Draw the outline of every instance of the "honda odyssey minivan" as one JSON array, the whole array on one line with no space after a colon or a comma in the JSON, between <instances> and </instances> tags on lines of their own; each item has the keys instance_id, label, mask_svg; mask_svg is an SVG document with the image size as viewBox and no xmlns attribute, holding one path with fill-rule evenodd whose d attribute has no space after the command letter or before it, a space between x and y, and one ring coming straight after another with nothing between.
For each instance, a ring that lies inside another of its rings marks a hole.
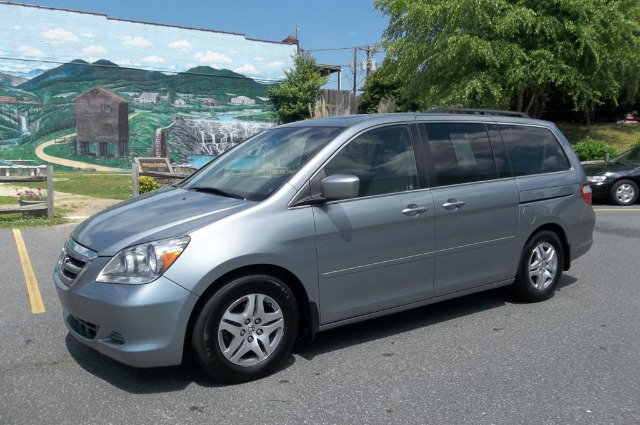
<instances>
[{"instance_id":1,"label":"honda odyssey minivan","mask_svg":"<svg viewBox=\"0 0 640 425\"><path fill-rule=\"evenodd\" d=\"M118 361L138 367L178 365L190 354L209 375L232 384L268 375L288 356L296 339L312 340L316 332L509 284L523 299L534 302L551 297L564 270L591 247L595 217L591 205L591 189L572 147L553 123L530 119L522 114L457 110L453 113L435 113L347 116L299 122L266 130L225 153L180 183L130 200L102 211L79 225L66 243L53 275L68 331L81 342Z\"/></svg>"}]
</instances>

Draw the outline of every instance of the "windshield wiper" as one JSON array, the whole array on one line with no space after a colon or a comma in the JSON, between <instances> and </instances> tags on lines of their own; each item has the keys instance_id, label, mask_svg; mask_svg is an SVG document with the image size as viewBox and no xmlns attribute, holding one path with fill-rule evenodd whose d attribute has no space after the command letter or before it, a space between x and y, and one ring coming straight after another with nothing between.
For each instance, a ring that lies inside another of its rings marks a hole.
<instances>
[{"instance_id":1,"label":"windshield wiper","mask_svg":"<svg viewBox=\"0 0 640 425\"><path fill-rule=\"evenodd\" d=\"M245 200L245 198L237 194L225 191L224 190L212 187L199 186L193 187L188 190L190 190L218 195L231 198Z\"/></svg>"}]
</instances>

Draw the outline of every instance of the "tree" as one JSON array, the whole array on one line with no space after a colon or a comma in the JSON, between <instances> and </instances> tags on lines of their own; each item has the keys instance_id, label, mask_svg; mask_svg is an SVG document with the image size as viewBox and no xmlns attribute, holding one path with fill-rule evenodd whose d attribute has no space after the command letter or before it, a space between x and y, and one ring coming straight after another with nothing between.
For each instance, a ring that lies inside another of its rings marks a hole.
<instances>
[{"instance_id":1,"label":"tree","mask_svg":"<svg viewBox=\"0 0 640 425\"><path fill-rule=\"evenodd\" d=\"M405 96L402 84L396 73L396 64L386 57L381 66L368 77L362 89L363 93L359 100L358 104L360 110L366 113L376 113L378 110L378 106L381 101L391 100L395 103L397 112L413 111L417 109L417 105Z\"/></svg>"},{"instance_id":2,"label":"tree","mask_svg":"<svg viewBox=\"0 0 640 425\"><path fill-rule=\"evenodd\" d=\"M624 73L640 60L640 2L632 0L377 0L374 5L390 18L383 45L391 59L397 63L397 76L402 82L407 95L415 99L422 108L452 106L514 109L538 116L543 112L546 101L552 91L571 100L577 110L587 111L606 100L618 101Z\"/></svg>"},{"instance_id":3,"label":"tree","mask_svg":"<svg viewBox=\"0 0 640 425\"><path fill-rule=\"evenodd\" d=\"M286 123L306 119L310 117L310 112L315 106L316 98L320 90L320 87L327 82L327 78L323 77L316 65L316 60L311 56L309 52L305 52L293 57L294 63L294 68L285 72L286 80L279 85L268 88L267 94L275 108L277 119L280 123Z\"/></svg>"}]
</instances>

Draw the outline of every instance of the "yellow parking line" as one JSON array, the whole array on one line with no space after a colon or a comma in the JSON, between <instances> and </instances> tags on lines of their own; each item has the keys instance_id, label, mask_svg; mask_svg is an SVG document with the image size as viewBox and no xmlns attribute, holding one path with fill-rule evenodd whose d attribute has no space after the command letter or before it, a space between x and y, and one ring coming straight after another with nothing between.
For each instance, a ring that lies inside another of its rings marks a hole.
<instances>
[{"instance_id":1,"label":"yellow parking line","mask_svg":"<svg viewBox=\"0 0 640 425\"><path fill-rule=\"evenodd\" d=\"M13 229L13 232L24 275L32 311L33 314L45 313L45 309L35 275L32 268L25 244L19 229Z\"/></svg>"}]
</instances>

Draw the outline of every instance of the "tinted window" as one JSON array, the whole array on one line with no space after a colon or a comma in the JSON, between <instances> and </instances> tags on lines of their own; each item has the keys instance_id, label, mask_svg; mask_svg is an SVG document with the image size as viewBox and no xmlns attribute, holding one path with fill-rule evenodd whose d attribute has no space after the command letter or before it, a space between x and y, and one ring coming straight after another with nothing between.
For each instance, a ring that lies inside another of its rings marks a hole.
<instances>
[{"instance_id":1,"label":"tinted window","mask_svg":"<svg viewBox=\"0 0 640 425\"><path fill-rule=\"evenodd\" d=\"M561 171L568 170L570 166L565 154L556 138L550 130L544 128L523 126L507 125L500 125L500 131L508 153L514 175L519 176Z\"/></svg>"},{"instance_id":2,"label":"tinted window","mask_svg":"<svg viewBox=\"0 0 640 425\"><path fill-rule=\"evenodd\" d=\"M406 126L393 126L373 130L363 134L354 139L325 166L324 170L326 176L337 174L348 174L357 176L360 180L359 197L407 191L418 188L415 158L409 131Z\"/></svg>"},{"instance_id":3,"label":"tinted window","mask_svg":"<svg viewBox=\"0 0 640 425\"><path fill-rule=\"evenodd\" d=\"M484 124L450 123L437 123L433 124L423 124L428 138L429 147L434 169L437 186L496 179L498 176L491 146Z\"/></svg>"}]
</instances>

